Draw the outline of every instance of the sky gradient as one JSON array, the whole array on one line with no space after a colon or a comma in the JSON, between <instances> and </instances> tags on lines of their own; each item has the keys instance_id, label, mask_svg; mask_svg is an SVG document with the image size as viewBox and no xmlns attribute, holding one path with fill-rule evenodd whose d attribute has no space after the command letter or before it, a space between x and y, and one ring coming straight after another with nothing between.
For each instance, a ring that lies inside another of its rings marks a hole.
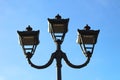
<instances>
[{"instance_id":1,"label":"sky gradient","mask_svg":"<svg viewBox=\"0 0 120 80\"><path fill-rule=\"evenodd\" d=\"M41 65L46 63L49 59L51 55L51 53L55 51L56 47L53 41L51 36L48 32L48 24L47 19L49 18L53 18L58 14L59 14L64 18L68 18L70 19L68 29L69 30L66 35L64 41L62 45L62 49L66 54L71 62L75 64L83 63L85 59L84 55L83 55L79 46L76 42L77 34L77 29L83 29L83 28L87 23L93 29L97 30L98 29L100 30L100 34L99 34L97 43L95 47L93 55L89 64L85 67L81 69L75 69L68 67L64 61L61 63L63 64L62 69L62 80L116 80L120 80L120 55L119 51L120 45L120 38L119 34L120 30L119 24L120 26L120 0L73 0L75 1L69 0L16 0L0 0L0 55L0 80L52 80L56 80L56 65L55 60L53 63L49 68L43 69L38 70L33 68L28 64L18 40L18 37L17 30L23 31L29 24L35 30L40 30L40 43L32 59L32 61L36 64Z\"/></svg>"}]
</instances>

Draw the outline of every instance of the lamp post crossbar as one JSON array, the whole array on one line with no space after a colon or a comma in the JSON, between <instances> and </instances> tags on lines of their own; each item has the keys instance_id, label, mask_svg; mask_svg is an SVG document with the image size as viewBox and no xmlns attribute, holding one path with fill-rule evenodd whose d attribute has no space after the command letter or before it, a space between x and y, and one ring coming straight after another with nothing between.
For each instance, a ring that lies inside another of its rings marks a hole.
<instances>
[{"instance_id":1,"label":"lamp post crossbar","mask_svg":"<svg viewBox=\"0 0 120 80\"><path fill-rule=\"evenodd\" d=\"M85 66L89 63L90 59L90 56L87 57L87 59L83 64L77 65L72 64L68 59L66 55L61 49L61 43L60 45L61 41L59 40L57 40L56 44L57 42L57 48L55 52L53 53L52 54L50 60L44 65L39 66L34 64L33 62L32 64L31 57L27 56L28 62L31 66L37 69L43 69L49 67L52 63L54 59L56 60L57 72L57 80L62 80L61 74L62 62L61 64L63 58L64 60L69 67L70 65L70 67L79 69Z\"/></svg>"}]
</instances>

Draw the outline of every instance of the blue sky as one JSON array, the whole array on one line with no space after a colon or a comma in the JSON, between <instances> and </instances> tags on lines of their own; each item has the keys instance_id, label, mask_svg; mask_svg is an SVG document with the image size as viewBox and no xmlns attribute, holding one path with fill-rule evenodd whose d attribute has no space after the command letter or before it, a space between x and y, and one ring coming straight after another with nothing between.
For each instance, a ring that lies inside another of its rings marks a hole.
<instances>
[{"instance_id":1,"label":"blue sky","mask_svg":"<svg viewBox=\"0 0 120 80\"><path fill-rule=\"evenodd\" d=\"M64 18L70 18L69 25L69 30L65 37L65 39L62 45L62 50L67 53L66 54L71 62L75 64L78 64L84 62L85 58L82 53L80 48L78 44L76 44L77 32L77 28L82 29L87 23L93 29L100 29L100 33L98 39L98 41L95 47L94 53L89 64L85 67L81 69L75 69L68 67L64 61L61 63L63 64L62 71L62 80L114 80L118 80L120 79L119 74L120 76L120 52L119 54L120 42L119 32L120 28L119 26L120 24L120 0L73 0L75 1L69 0L16 0L0 0L0 45L0 80L49 80L55 80L56 78L56 65L54 60L54 62L51 66L45 69L40 70L32 68L27 62L27 61L24 55L21 47L18 42L18 39L17 30L25 30L25 29L28 25L32 26L34 30L40 30L40 42L39 46L38 46L35 54L32 59L32 61L36 64L40 65L44 64L49 60L51 53L55 51L56 47L52 39L50 34L48 32L48 25L47 18L54 18L58 13Z\"/></svg>"}]
</instances>

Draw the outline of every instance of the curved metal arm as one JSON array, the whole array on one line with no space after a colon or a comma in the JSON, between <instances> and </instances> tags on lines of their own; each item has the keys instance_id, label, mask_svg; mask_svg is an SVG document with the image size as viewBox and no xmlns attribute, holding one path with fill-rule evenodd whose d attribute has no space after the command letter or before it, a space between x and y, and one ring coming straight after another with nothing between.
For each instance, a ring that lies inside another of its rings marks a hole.
<instances>
[{"instance_id":1,"label":"curved metal arm","mask_svg":"<svg viewBox=\"0 0 120 80\"><path fill-rule=\"evenodd\" d=\"M47 68L47 67L51 65L55 57L54 53L53 55L52 53L50 60L44 65L40 66L33 64L31 60L29 59L31 58L26 58L28 59L28 63L33 67L39 69Z\"/></svg>"},{"instance_id":2,"label":"curved metal arm","mask_svg":"<svg viewBox=\"0 0 120 80\"><path fill-rule=\"evenodd\" d=\"M88 55L86 62L80 65L75 65L70 62L67 57L65 53L63 53L63 58L67 64L69 66L73 68L78 68L78 69L83 67L87 65L89 63L90 59L90 57Z\"/></svg>"}]
</instances>

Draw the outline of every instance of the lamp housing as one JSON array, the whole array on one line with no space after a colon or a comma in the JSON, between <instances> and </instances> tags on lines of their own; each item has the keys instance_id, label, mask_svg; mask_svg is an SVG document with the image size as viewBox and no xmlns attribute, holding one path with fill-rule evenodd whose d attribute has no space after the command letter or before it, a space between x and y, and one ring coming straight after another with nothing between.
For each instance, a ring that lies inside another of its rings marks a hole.
<instances>
[{"instance_id":1,"label":"lamp housing","mask_svg":"<svg viewBox=\"0 0 120 80\"><path fill-rule=\"evenodd\" d=\"M92 54L94 49L95 43L96 45L98 35L100 30L90 30L90 26L86 25L83 30L78 29L78 34L77 41L76 41L79 45L80 43L80 46L82 50L82 51L85 55L86 57L91 56L92 56Z\"/></svg>"},{"instance_id":2,"label":"lamp housing","mask_svg":"<svg viewBox=\"0 0 120 80\"><path fill-rule=\"evenodd\" d=\"M68 26L69 18L65 19L62 19L60 15L58 15L60 14L56 15L54 19L52 19L48 18L48 32L51 33L52 37L54 40L55 41L59 40L58 39L62 41L63 41L65 34L65 32L66 34L68 30Z\"/></svg>"},{"instance_id":3,"label":"lamp housing","mask_svg":"<svg viewBox=\"0 0 120 80\"><path fill-rule=\"evenodd\" d=\"M31 58L34 53L38 44L39 44L39 30L35 31L33 31L31 27L30 28L30 24L26 29L26 31L17 31L17 32L19 36L19 40L24 52L24 54L28 56L29 55L31 55Z\"/></svg>"},{"instance_id":4,"label":"lamp housing","mask_svg":"<svg viewBox=\"0 0 120 80\"><path fill-rule=\"evenodd\" d=\"M23 45L38 45L39 43L39 30L37 31L30 31L26 30L28 31L17 31L17 32L19 35L20 44Z\"/></svg>"},{"instance_id":5,"label":"lamp housing","mask_svg":"<svg viewBox=\"0 0 120 80\"><path fill-rule=\"evenodd\" d=\"M77 43L82 44L96 44L98 35L100 30L94 30L86 29L82 30L78 29L78 34Z\"/></svg>"},{"instance_id":6,"label":"lamp housing","mask_svg":"<svg viewBox=\"0 0 120 80\"><path fill-rule=\"evenodd\" d=\"M55 15L55 19L49 19L48 17L48 24L49 24L48 28L48 32L53 33L66 33L68 30L68 25L69 19L61 19L61 15L60 17L59 13L56 17Z\"/></svg>"}]
</instances>

